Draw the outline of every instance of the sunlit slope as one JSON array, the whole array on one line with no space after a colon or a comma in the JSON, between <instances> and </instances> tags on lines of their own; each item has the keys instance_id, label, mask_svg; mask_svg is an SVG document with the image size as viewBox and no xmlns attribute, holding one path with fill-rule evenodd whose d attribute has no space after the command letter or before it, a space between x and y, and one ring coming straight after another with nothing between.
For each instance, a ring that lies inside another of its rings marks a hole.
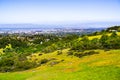
<instances>
[{"instance_id":1,"label":"sunlit slope","mask_svg":"<svg viewBox=\"0 0 120 80\"><path fill-rule=\"evenodd\" d=\"M35 61L42 59L46 59L50 60L47 63L41 65L40 67L33 69L25 71L18 72L0 73L0 80L34 80L119 80L120 78L120 50L112 50L108 51L100 50L94 50L100 53L98 54L91 55L89 56L85 56L81 58L76 57L71 55L68 56L67 54L69 49L66 49L61 52L63 53L58 55L58 52L56 51L52 53L49 53L40 55L38 55L42 53L37 53L34 55L32 55L30 60L37 60ZM59 62L57 63L55 65L55 62ZM50 59L52 59L51 61Z\"/></svg>"},{"instance_id":2,"label":"sunlit slope","mask_svg":"<svg viewBox=\"0 0 120 80\"><path fill-rule=\"evenodd\" d=\"M91 40L95 38L96 38L100 39L102 35L102 34L94 36L89 36L88 39ZM113 33L105 33L109 36ZM120 32L117 32L117 35L120 36ZM80 41L82 38L79 38Z\"/></svg>"},{"instance_id":3,"label":"sunlit slope","mask_svg":"<svg viewBox=\"0 0 120 80\"><path fill-rule=\"evenodd\" d=\"M95 36L90 36L89 39L91 40L95 38L96 38L100 39L102 35L99 35ZM109 36L113 33L107 33L108 37ZM116 34L120 36L120 32L116 32L118 33Z\"/></svg>"}]
</instances>

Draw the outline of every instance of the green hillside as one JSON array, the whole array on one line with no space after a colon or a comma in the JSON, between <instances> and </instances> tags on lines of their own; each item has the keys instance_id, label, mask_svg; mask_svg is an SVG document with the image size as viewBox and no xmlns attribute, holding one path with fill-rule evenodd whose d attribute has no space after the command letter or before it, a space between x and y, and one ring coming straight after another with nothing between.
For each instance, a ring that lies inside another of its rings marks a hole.
<instances>
[{"instance_id":1,"label":"green hillside","mask_svg":"<svg viewBox=\"0 0 120 80\"><path fill-rule=\"evenodd\" d=\"M94 34L94 33L86 35L80 36L72 34L70 35L58 36L49 34L45 35L38 35L26 36L12 35L2 36L0 40L0 80L119 80L120 78L120 32L114 31L110 32L111 28L107 31L96 32L99 34ZM114 29L112 26L112 30Z\"/></svg>"},{"instance_id":2,"label":"green hillside","mask_svg":"<svg viewBox=\"0 0 120 80\"><path fill-rule=\"evenodd\" d=\"M68 50L70 49L66 49L62 51L62 54L58 55L58 52L56 51L52 53L48 54L44 54L40 56L37 55L40 53L37 53L35 54L37 59L44 59L42 58L49 59L54 59L44 64L39 67L32 69L24 71L16 72L14 72L0 73L0 80L10 80L8 79L15 80L119 80L120 78L120 56L120 50L112 50L108 51L100 50L94 50L100 54L96 54L89 56L85 56L81 58L76 57L72 55L68 55ZM35 58L34 58L35 56L33 56L34 60Z\"/></svg>"}]
</instances>

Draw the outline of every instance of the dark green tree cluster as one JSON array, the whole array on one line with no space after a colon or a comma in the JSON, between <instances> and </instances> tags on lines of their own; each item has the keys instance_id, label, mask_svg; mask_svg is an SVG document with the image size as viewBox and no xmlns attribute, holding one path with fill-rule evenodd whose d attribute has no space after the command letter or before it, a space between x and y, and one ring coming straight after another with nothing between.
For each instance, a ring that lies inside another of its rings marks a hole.
<instances>
[{"instance_id":1,"label":"dark green tree cluster","mask_svg":"<svg viewBox=\"0 0 120 80\"><path fill-rule=\"evenodd\" d=\"M5 51L5 53L1 55L0 56L0 72L4 72L17 71L26 70L37 66L38 65L34 62L29 62L24 54L18 54L15 52L9 49L10 50Z\"/></svg>"},{"instance_id":2,"label":"dark green tree cluster","mask_svg":"<svg viewBox=\"0 0 120 80\"><path fill-rule=\"evenodd\" d=\"M107 32L116 31L120 32L120 26L113 26L106 29Z\"/></svg>"},{"instance_id":3,"label":"dark green tree cluster","mask_svg":"<svg viewBox=\"0 0 120 80\"><path fill-rule=\"evenodd\" d=\"M26 42L21 40L22 39L15 39L8 37L4 37L0 39L0 48L5 48L6 45L11 44L13 48L19 47L23 48L27 47L27 43Z\"/></svg>"},{"instance_id":4,"label":"dark green tree cluster","mask_svg":"<svg viewBox=\"0 0 120 80\"><path fill-rule=\"evenodd\" d=\"M120 40L120 36L117 35L116 32L112 32L111 36L109 36L105 34L104 33L100 39L94 38L96 39L89 40L87 36L85 36L79 41L74 42L74 44L71 49L72 50L76 50L80 51L85 50L100 49L120 49L120 42L119 44Z\"/></svg>"},{"instance_id":5,"label":"dark green tree cluster","mask_svg":"<svg viewBox=\"0 0 120 80\"><path fill-rule=\"evenodd\" d=\"M52 42L52 44L44 48L42 51L46 53L52 52L56 50L61 50L67 48L71 48L72 44L74 40L78 39L78 35L67 35L63 37L59 37L59 39L55 41Z\"/></svg>"}]
</instances>

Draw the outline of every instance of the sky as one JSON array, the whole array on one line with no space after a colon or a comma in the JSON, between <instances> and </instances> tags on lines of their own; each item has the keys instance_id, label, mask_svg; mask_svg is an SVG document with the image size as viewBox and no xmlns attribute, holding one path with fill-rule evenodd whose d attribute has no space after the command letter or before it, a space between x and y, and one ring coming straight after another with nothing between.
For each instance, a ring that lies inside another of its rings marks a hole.
<instances>
[{"instance_id":1,"label":"sky","mask_svg":"<svg viewBox=\"0 0 120 80\"><path fill-rule=\"evenodd\" d=\"M104 21L113 22L120 22L120 0L0 0L0 23L30 23L45 24L49 24L66 23L72 23L79 22L77 23L88 22L95 22L99 21L104 22Z\"/></svg>"}]
</instances>

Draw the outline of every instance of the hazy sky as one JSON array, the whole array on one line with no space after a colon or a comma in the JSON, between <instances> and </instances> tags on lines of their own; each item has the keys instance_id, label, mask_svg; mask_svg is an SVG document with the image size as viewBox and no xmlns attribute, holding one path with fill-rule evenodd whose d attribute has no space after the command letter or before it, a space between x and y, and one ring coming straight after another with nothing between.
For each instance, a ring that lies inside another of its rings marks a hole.
<instances>
[{"instance_id":1,"label":"hazy sky","mask_svg":"<svg viewBox=\"0 0 120 80\"><path fill-rule=\"evenodd\" d=\"M92 21L90 22L99 21L111 21L115 22L116 21L120 21L120 0L0 0L0 23L37 23L41 24L46 23L61 23L78 22L87 22Z\"/></svg>"}]
</instances>

